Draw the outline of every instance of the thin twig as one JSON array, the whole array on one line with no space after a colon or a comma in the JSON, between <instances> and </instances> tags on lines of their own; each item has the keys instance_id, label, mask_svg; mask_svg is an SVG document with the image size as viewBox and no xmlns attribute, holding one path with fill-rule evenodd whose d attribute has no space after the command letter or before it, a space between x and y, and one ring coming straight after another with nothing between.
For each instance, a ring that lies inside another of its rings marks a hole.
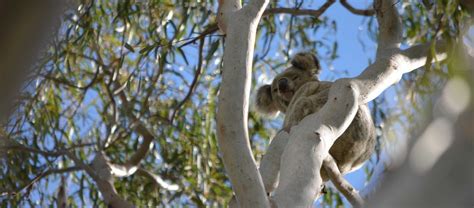
<instances>
[{"instance_id":1,"label":"thin twig","mask_svg":"<svg viewBox=\"0 0 474 208\"><path fill-rule=\"evenodd\" d=\"M185 103L189 100L194 91L197 86L198 80L199 82L200 74L202 73L203 51L205 40L203 37L200 41L198 59L198 64L196 72L193 80L189 88L189 90L184 99L178 104L173 113L170 119L171 124L172 123L176 115L180 110Z\"/></svg>"},{"instance_id":2,"label":"thin twig","mask_svg":"<svg viewBox=\"0 0 474 208\"><path fill-rule=\"evenodd\" d=\"M263 16L265 16L273 14L289 14L299 16L305 15L312 16L317 18L323 14L335 1L336 0L327 0L326 3L322 5L319 9L315 10L308 9L290 8L272 8L265 10ZM196 42L198 40L203 38L208 35L212 34L217 31L219 30L217 23L212 23L211 25L207 27L208 28L196 37L191 39L191 40L186 42L180 46L178 47L180 48Z\"/></svg>"},{"instance_id":3,"label":"thin twig","mask_svg":"<svg viewBox=\"0 0 474 208\"><path fill-rule=\"evenodd\" d=\"M348 0L340 0L340 2L342 5L343 6L352 13L357 15L368 16L373 16L375 13L376 12L372 9L357 9L355 8L346 1Z\"/></svg>"},{"instance_id":4,"label":"thin twig","mask_svg":"<svg viewBox=\"0 0 474 208\"><path fill-rule=\"evenodd\" d=\"M14 196L22 192L22 191L26 189L30 189L34 184L43 178L44 178L52 174L59 174L63 173L76 171L81 170L81 168L76 166L72 166L74 167L70 167L61 169L52 169L46 170L36 176L26 185L22 187L15 191L5 191L0 193L0 196Z\"/></svg>"}]
</instances>

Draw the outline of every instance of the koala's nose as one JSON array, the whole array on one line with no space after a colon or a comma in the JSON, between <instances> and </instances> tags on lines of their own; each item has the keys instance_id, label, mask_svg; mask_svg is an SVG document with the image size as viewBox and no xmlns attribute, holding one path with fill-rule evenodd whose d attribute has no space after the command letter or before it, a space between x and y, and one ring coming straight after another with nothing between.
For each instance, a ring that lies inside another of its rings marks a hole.
<instances>
[{"instance_id":1,"label":"koala's nose","mask_svg":"<svg viewBox=\"0 0 474 208\"><path fill-rule=\"evenodd\" d=\"M280 91L284 91L288 90L289 86L288 85L288 79L286 78L282 78L278 80L278 88Z\"/></svg>"}]
</instances>

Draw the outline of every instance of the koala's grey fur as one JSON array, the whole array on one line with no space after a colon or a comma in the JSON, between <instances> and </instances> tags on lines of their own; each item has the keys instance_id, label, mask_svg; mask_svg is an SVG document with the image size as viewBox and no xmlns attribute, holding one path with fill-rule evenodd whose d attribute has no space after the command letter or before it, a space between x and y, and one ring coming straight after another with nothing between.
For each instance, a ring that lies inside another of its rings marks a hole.
<instances>
[{"instance_id":1,"label":"koala's grey fur","mask_svg":"<svg viewBox=\"0 0 474 208\"><path fill-rule=\"evenodd\" d=\"M318 61L314 55L307 53L299 53L292 60L292 66L276 76L271 85L265 85L260 88L257 93L256 106L259 111L268 114L276 113L279 111L286 114L283 127L285 131L289 132L292 126L298 124L304 117L317 111L326 103L332 82L319 81L317 75L321 69ZM370 157L374 150L375 142L375 128L367 105L360 105L357 113L353 121L348 128L336 141L331 148L329 152L336 161L340 171L343 174L350 172L359 168ZM323 167L320 174L325 182L329 179Z\"/></svg>"}]
</instances>

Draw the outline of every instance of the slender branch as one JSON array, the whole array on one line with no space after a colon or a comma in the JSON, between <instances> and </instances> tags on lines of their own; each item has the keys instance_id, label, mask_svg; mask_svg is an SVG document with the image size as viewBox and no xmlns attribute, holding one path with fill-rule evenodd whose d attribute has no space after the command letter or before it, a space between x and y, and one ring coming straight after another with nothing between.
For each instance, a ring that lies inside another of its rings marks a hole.
<instances>
[{"instance_id":1,"label":"slender branch","mask_svg":"<svg viewBox=\"0 0 474 208\"><path fill-rule=\"evenodd\" d=\"M198 55L198 64L197 69L195 73L194 78L189 88L189 90L183 100L180 102L179 103L172 114L170 120L172 123L176 115L180 110L183 105L189 100L195 90L195 89L197 86L198 81L202 72L203 53L203 49L205 40L206 39L202 38L200 40Z\"/></svg>"},{"instance_id":2,"label":"slender branch","mask_svg":"<svg viewBox=\"0 0 474 208\"><path fill-rule=\"evenodd\" d=\"M95 172L95 170L90 166L86 164L81 160L74 155L75 154L69 151L65 150L64 150L66 155L71 159L73 160L76 165L87 172L93 179L100 178Z\"/></svg>"},{"instance_id":3,"label":"slender branch","mask_svg":"<svg viewBox=\"0 0 474 208\"><path fill-rule=\"evenodd\" d=\"M275 14L289 14L297 16L307 15L308 16L318 17L322 15L335 1L336 0L327 0L319 9L315 10L309 9L289 8L270 8L266 10L265 11L263 15L266 16L266 15Z\"/></svg>"},{"instance_id":4,"label":"slender branch","mask_svg":"<svg viewBox=\"0 0 474 208\"><path fill-rule=\"evenodd\" d=\"M336 0L329 0L318 9L316 10L307 9L291 8L270 8L265 10L262 16L266 16L276 14L288 14L298 16L306 15L315 17L317 18L323 14L335 1ZM200 34L196 37L186 42L180 46L178 47L180 48L196 42L198 40L203 38L208 35L212 34L219 30L218 26L216 23L212 23L214 24L209 25L206 30L205 30Z\"/></svg>"},{"instance_id":5,"label":"slender branch","mask_svg":"<svg viewBox=\"0 0 474 208\"><path fill-rule=\"evenodd\" d=\"M15 142L15 143L10 145L0 146L0 149L7 150L14 150L39 154L43 155L45 157L57 157L65 155L67 153L64 151L46 151L34 148L28 147L22 144ZM86 143L84 144L76 144L69 147L65 150L72 150L78 148L86 147L95 145L95 143Z\"/></svg>"},{"instance_id":6,"label":"slender branch","mask_svg":"<svg viewBox=\"0 0 474 208\"><path fill-rule=\"evenodd\" d=\"M9 195L10 196L14 196L18 194L27 189L30 189L35 183L48 176L54 174L60 174L69 172L78 171L82 169L82 168L77 166L73 166L73 167L64 168L60 169L50 169L43 172L34 177L31 181L24 186L15 191L8 191L0 192L0 196L5 196Z\"/></svg>"},{"instance_id":7,"label":"slender branch","mask_svg":"<svg viewBox=\"0 0 474 208\"><path fill-rule=\"evenodd\" d=\"M152 147L152 141L153 141L155 137L153 133L149 130L143 122L133 114L131 105L129 103L124 92L120 92L119 96L125 108L126 114L133 122L136 126L135 129L139 135L143 136L143 142L137 150L132 156L125 164L131 166L138 166L141 160L146 156L148 152Z\"/></svg>"},{"instance_id":8,"label":"slender branch","mask_svg":"<svg viewBox=\"0 0 474 208\"><path fill-rule=\"evenodd\" d=\"M160 176L153 173L152 172L140 167L137 171L137 174L142 175L149 178L156 184L160 186L160 187L169 191L177 191L179 188L179 186L175 184L171 184L163 180Z\"/></svg>"},{"instance_id":9,"label":"slender branch","mask_svg":"<svg viewBox=\"0 0 474 208\"><path fill-rule=\"evenodd\" d=\"M56 204L58 208L66 208L68 207L67 198L67 183L65 175L61 176L60 184L57 192L56 199Z\"/></svg>"},{"instance_id":10,"label":"slender branch","mask_svg":"<svg viewBox=\"0 0 474 208\"><path fill-rule=\"evenodd\" d=\"M323 167L326 171L331 180L336 187L346 198L353 206L354 207L362 207L364 203L363 199L361 197L358 192L343 176L339 170L339 169L334 159L331 155L328 155L325 159L323 163Z\"/></svg>"},{"instance_id":11,"label":"slender branch","mask_svg":"<svg viewBox=\"0 0 474 208\"><path fill-rule=\"evenodd\" d=\"M376 12L372 9L357 9L355 8L346 1L348 0L340 0L341 5L342 5L348 10L352 13L357 15L368 16L373 16L375 13Z\"/></svg>"}]
</instances>

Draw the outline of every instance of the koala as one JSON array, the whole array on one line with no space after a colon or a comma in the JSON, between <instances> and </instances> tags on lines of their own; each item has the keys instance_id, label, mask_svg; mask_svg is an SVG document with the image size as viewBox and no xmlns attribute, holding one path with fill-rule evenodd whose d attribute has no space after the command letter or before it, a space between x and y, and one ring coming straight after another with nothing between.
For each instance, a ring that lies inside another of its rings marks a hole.
<instances>
[{"instance_id":1,"label":"koala","mask_svg":"<svg viewBox=\"0 0 474 208\"><path fill-rule=\"evenodd\" d=\"M283 125L283 130L289 133L292 126L297 125L305 116L317 112L326 103L332 82L323 81L319 81L318 76L321 69L317 58L313 55L309 53L297 53L291 62L291 66L276 76L271 84L260 87L257 92L256 101L256 107L259 112L266 114L274 114L278 112L286 113ZM360 168L365 161L369 159L374 150L375 142L375 128L368 108L365 104L360 106L353 121L347 129L334 143L329 152L336 162L341 173L345 174ZM276 176L269 179L263 178L267 192L271 192L276 185L266 185L269 184L275 184ZM320 171L323 182L329 179L324 167ZM283 150L281 149L276 153L281 156ZM261 169L264 162L265 155L261 163ZM277 154L267 152L273 156Z\"/></svg>"}]
</instances>

